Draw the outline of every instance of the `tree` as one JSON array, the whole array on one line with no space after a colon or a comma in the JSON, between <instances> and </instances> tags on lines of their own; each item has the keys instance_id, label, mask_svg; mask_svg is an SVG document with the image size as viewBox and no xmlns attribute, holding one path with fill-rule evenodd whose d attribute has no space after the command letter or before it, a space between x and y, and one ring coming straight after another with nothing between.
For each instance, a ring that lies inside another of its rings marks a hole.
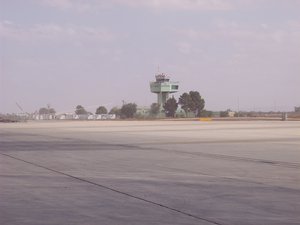
<instances>
[{"instance_id":1,"label":"tree","mask_svg":"<svg viewBox=\"0 0 300 225\"><path fill-rule=\"evenodd\" d=\"M201 114L201 110L202 112L205 106L205 101L197 91L190 91L189 94L191 98L190 106L189 107L191 111L195 113L195 115L199 117Z\"/></svg>"},{"instance_id":2,"label":"tree","mask_svg":"<svg viewBox=\"0 0 300 225\"><path fill-rule=\"evenodd\" d=\"M56 112L54 108L49 108L49 114L55 114Z\"/></svg>"},{"instance_id":3,"label":"tree","mask_svg":"<svg viewBox=\"0 0 300 225\"><path fill-rule=\"evenodd\" d=\"M220 117L229 117L229 113L231 110L232 109L228 109L225 111L221 111L220 113Z\"/></svg>"},{"instance_id":4,"label":"tree","mask_svg":"<svg viewBox=\"0 0 300 225\"><path fill-rule=\"evenodd\" d=\"M113 107L110 111L109 114L115 114L116 116L120 116L121 114L121 109L117 107Z\"/></svg>"},{"instance_id":5,"label":"tree","mask_svg":"<svg viewBox=\"0 0 300 225\"><path fill-rule=\"evenodd\" d=\"M39 113L40 115L51 114L55 114L56 113L55 109L51 108L48 106L48 107L49 108L43 107L39 109Z\"/></svg>"},{"instance_id":6,"label":"tree","mask_svg":"<svg viewBox=\"0 0 300 225\"><path fill-rule=\"evenodd\" d=\"M137 105L134 103L127 103L129 104L124 104L121 109L121 116L124 118L133 118L135 113L136 113L137 109Z\"/></svg>"},{"instance_id":7,"label":"tree","mask_svg":"<svg viewBox=\"0 0 300 225\"><path fill-rule=\"evenodd\" d=\"M169 99L168 99L166 103L165 103L163 107L165 111L166 116L169 117L175 117L175 114L178 107L178 104L175 98L173 97Z\"/></svg>"},{"instance_id":8,"label":"tree","mask_svg":"<svg viewBox=\"0 0 300 225\"><path fill-rule=\"evenodd\" d=\"M44 107L43 107L39 109L39 113L40 115L47 114L48 114L48 109Z\"/></svg>"},{"instance_id":9,"label":"tree","mask_svg":"<svg viewBox=\"0 0 300 225\"><path fill-rule=\"evenodd\" d=\"M203 117L212 117L213 116L213 112L211 111L203 110L200 112L200 116Z\"/></svg>"},{"instance_id":10,"label":"tree","mask_svg":"<svg viewBox=\"0 0 300 225\"><path fill-rule=\"evenodd\" d=\"M226 111L221 111L220 113L220 117L228 117L228 112Z\"/></svg>"},{"instance_id":11,"label":"tree","mask_svg":"<svg viewBox=\"0 0 300 225\"><path fill-rule=\"evenodd\" d=\"M194 113L196 117L197 116L201 116L201 112L203 111L205 106L205 102L204 100L199 93L200 92L195 91L191 91L188 93L184 93L180 96L179 100L179 104L180 104L182 109L184 110L186 114L190 111Z\"/></svg>"},{"instance_id":12,"label":"tree","mask_svg":"<svg viewBox=\"0 0 300 225\"><path fill-rule=\"evenodd\" d=\"M158 103L152 103L150 109L150 110L151 115L157 115L159 113L160 109L160 107Z\"/></svg>"},{"instance_id":13,"label":"tree","mask_svg":"<svg viewBox=\"0 0 300 225\"><path fill-rule=\"evenodd\" d=\"M192 101L191 97L188 93L184 93L179 97L179 101L178 102L181 106L181 108L185 111L186 117L189 110L190 110L190 106Z\"/></svg>"},{"instance_id":14,"label":"tree","mask_svg":"<svg viewBox=\"0 0 300 225\"><path fill-rule=\"evenodd\" d=\"M107 114L108 111L107 110L104 106L99 106L96 111L96 114Z\"/></svg>"},{"instance_id":15,"label":"tree","mask_svg":"<svg viewBox=\"0 0 300 225\"><path fill-rule=\"evenodd\" d=\"M87 114L87 112L84 108L83 106L79 105L77 105L75 112L77 115L83 115Z\"/></svg>"}]
</instances>

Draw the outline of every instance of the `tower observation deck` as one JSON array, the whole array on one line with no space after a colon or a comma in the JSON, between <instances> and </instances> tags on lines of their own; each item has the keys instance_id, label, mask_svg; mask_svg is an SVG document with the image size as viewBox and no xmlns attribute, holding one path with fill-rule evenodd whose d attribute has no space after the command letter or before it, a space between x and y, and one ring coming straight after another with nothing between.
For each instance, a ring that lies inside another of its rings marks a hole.
<instances>
[{"instance_id":1,"label":"tower observation deck","mask_svg":"<svg viewBox=\"0 0 300 225\"><path fill-rule=\"evenodd\" d=\"M161 109L168 99L170 93L174 93L178 92L179 86L179 82L171 82L169 76L163 73L162 73L155 75L156 81L154 82L150 82L150 88L152 93L156 93L157 95L157 102L159 105Z\"/></svg>"}]
</instances>

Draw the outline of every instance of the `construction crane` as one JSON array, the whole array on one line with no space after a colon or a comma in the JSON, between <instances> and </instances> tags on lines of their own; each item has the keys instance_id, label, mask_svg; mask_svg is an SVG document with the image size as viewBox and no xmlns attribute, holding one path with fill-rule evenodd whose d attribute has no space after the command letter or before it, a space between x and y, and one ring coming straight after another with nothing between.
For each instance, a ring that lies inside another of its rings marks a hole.
<instances>
[{"instance_id":1,"label":"construction crane","mask_svg":"<svg viewBox=\"0 0 300 225\"><path fill-rule=\"evenodd\" d=\"M21 111L23 114L24 112L24 111L22 107L16 102L15 102L17 106Z\"/></svg>"},{"instance_id":2,"label":"construction crane","mask_svg":"<svg viewBox=\"0 0 300 225\"><path fill-rule=\"evenodd\" d=\"M29 113L24 111L22 107L19 105L21 104L19 104L16 102L15 102L18 108L20 109L21 113L28 115L26 116L31 115Z\"/></svg>"}]
</instances>

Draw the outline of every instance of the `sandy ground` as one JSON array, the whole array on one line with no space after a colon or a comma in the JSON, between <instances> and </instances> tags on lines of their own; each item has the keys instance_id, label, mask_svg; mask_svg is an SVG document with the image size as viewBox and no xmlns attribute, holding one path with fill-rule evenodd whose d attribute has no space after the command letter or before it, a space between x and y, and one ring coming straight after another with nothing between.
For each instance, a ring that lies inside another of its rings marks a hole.
<instances>
[{"instance_id":1,"label":"sandy ground","mask_svg":"<svg viewBox=\"0 0 300 225\"><path fill-rule=\"evenodd\" d=\"M246 224L279 225L300 224L300 122L280 121L218 121L213 122L185 121L61 121L57 122L36 122L5 124L0 124L0 225L40 225L47 224L94 225L133 225L168 224L173 225L204 224L241 225Z\"/></svg>"}]
</instances>

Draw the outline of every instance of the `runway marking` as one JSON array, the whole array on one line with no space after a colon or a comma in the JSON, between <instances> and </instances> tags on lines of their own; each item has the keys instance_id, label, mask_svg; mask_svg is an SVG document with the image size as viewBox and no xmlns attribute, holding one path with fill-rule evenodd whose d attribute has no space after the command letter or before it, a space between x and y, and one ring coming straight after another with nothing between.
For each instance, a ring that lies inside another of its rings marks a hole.
<instances>
[{"instance_id":1,"label":"runway marking","mask_svg":"<svg viewBox=\"0 0 300 225\"><path fill-rule=\"evenodd\" d=\"M183 215L188 216L195 219L217 225L225 225L218 222L195 215L169 206L156 202L140 197L121 191L107 186L90 181L86 179L71 175L72 174L65 173L39 164L32 162L16 157L4 153L0 153L1 155L20 161L49 171L65 176L93 185L125 196L141 201L170 210L171 211L176 212Z\"/></svg>"}]
</instances>

